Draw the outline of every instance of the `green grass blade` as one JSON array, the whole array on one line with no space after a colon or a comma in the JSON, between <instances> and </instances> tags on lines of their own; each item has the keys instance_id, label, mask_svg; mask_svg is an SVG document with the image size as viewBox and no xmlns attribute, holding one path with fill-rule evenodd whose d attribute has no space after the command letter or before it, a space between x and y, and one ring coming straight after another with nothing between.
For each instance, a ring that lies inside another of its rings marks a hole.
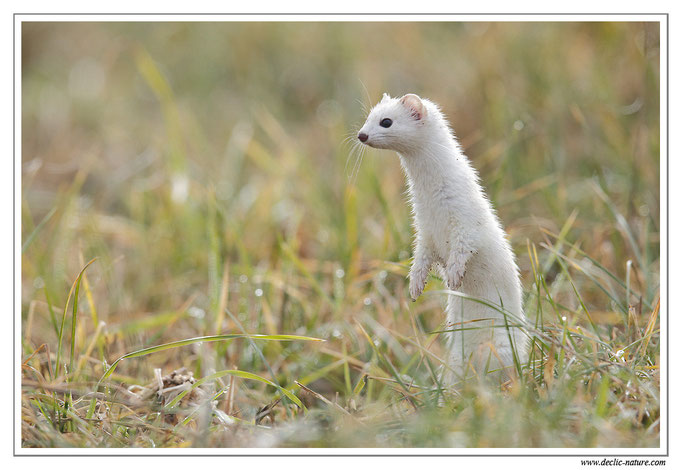
<instances>
[{"instance_id":1,"label":"green grass blade","mask_svg":"<svg viewBox=\"0 0 682 470\"><path fill-rule=\"evenodd\" d=\"M327 293L324 290L316 278L313 276L300 259L294 252L289 244L283 241L280 244L282 252L294 265L309 282L312 287L322 299L323 299L334 309L334 303Z\"/></svg>"},{"instance_id":2,"label":"green grass blade","mask_svg":"<svg viewBox=\"0 0 682 470\"><path fill-rule=\"evenodd\" d=\"M603 341L596 324L592 318L585 304L579 291L575 285L566 265L559 257L557 260L567 278L578 301L587 318L595 333L599 338L599 339ZM563 257L563 254L558 256Z\"/></svg>"},{"instance_id":3,"label":"green grass blade","mask_svg":"<svg viewBox=\"0 0 682 470\"><path fill-rule=\"evenodd\" d=\"M356 385L353 390L353 395L354 397L358 397L364 388L365 385L368 379L368 375L367 374L363 374L358 380L358 381Z\"/></svg>"},{"instance_id":4,"label":"green grass blade","mask_svg":"<svg viewBox=\"0 0 682 470\"><path fill-rule=\"evenodd\" d=\"M352 388L350 376L350 369L347 361L343 360L343 367L344 381L346 388L346 392L347 396L351 396ZM347 354L346 345L344 341L342 344L342 353L345 357Z\"/></svg>"},{"instance_id":5,"label":"green grass blade","mask_svg":"<svg viewBox=\"0 0 682 470\"><path fill-rule=\"evenodd\" d=\"M248 342L249 341L250 345L256 353L268 370L273 380L277 387L280 387L280 385L273 370L262 351L255 343L252 339L247 337ZM246 335L246 331L245 329L237 317L236 317L227 309L225 311L230 317L234 323L234 324L238 326L241 331ZM289 410L286 400L283 403L288 414Z\"/></svg>"},{"instance_id":6,"label":"green grass blade","mask_svg":"<svg viewBox=\"0 0 682 470\"><path fill-rule=\"evenodd\" d=\"M409 392L408 386L404 383L400 374L396 369L394 365L381 352L365 329L358 321L357 324L367 341L370 346L374 351L378 358L387 368L390 374L394 377L397 382L405 392Z\"/></svg>"},{"instance_id":7,"label":"green grass blade","mask_svg":"<svg viewBox=\"0 0 682 470\"><path fill-rule=\"evenodd\" d=\"M642 269L646 268L640 249L630 228L625 218L617 208L606 192L602 188L598 181L594 178L593 182L594 190L607 206L611 212L617 223L625 233L627 240L630 245L639 265Z\"/></svg>"},{"instance_id":8,"label":"green grass blade","mask_svg":"<svg viewBox=\"0 0 682 470\"><path fill-rule=\"evenodd\" d=\"M57 323L56 317L54 313L54 310L50 295L48 285L47 287L47 283L44 287L44 291L47 305L50 316L50 320L55 331L56 337L59 338L59 326Z\"/></svg>"},{"instance_id":9,"label":"green grass blade","mask_svg":"<svg viewBox=\"0 0 682 470\"><path fill-rule=\"evenodd\" d=\"M69 361L69 374L72 374L74 370L74 359L75 355L76 335L77 316L78 308L78 302L81 283L83 278L84 270L83 271L77 280L76 286L73 299L73 303L71 323L71 345Z\"/></svg>"},{"instance_id":10,"label":"green grass blade","mask_svg":"<svg viewBox=\"0 0 682 470\"><path fill-rule=\"evenodd\" d=\"M564 240L567 245L578 254L588 259L595 266L626 291L628 288L628 284L620 279L597 260L584 251L575 244ZM636 297L641 297L644 304L651 309L653 308L652 304L630 286L630 293ZM547 230L543 230L544 233L557 239L557 235Z\"/></svg>"},{"instance_id":11,"label":"green grass blade","mask_svg":"<svg viewBox=\"0 0 682 470\"><path fill-rule=\"evenodd\" d=\"M250 334L226 334L222 335L205 336L186 339L146 348L128 353L115 360L99 380L95 389L97 389L103 380L107 378L112 374L119 363L125 359L139 357L154 353L188 345L205 342L228 341L239 338L246 338L273 341L325 341L322 339L304 336L290 335L272 335Z\"/></svg>"},{"instance_id":12,"label":"green grass blade","mask_svg":"<svg viewBox=\"0 0 682 470\"><path fill-rule=\"evenodd\" d=\"M192 390L207 382L212 381L227 375L232 375L243 378L262 382L276 388L289 399L302 409L306 409L303 404L293 393L265 378L249 372L238 370L223 370L202 378L196 382L188 389L179 394L178 396L166 405L166 408L173 408Z\"/></svg>"},{"instance_id":13,"label":"green grass blade","mask_svg":"<svg viewBox=\"0 0 682 470\"><path fill-rule=\"evenodd\" d=\"M297 381L303 385L307 385L321 378L325 377L333 370L342 365L347 366L348 362L346 359L339 359L305 376Z\"/></svg>"},{"instance_id":14,"label":"green grass blade","mask_svg":"<svg viewBox=\"0 0 682 470\"><path fill-rule=\"evenodd\" d=\"M58 343L54 377L58 377L60 364L63 339L64 326L66 321L66 317L70 300L75 290L79 288L82 276L85 271L96 259L95 257L85 265L80 272L77 278L72 285L66 300L64 307L63 314L58 336ZM72 360L73 356L73 346L75 343L74 327L75 329L75 312L72 318ZM75 307L77 307L77 303L75 301Z\"/></svg>"},{"instance_id":15,"label":"green grass blade","mask_svg":"<svg viewBox=\"0 0 682 470\"><path fill-rule=\"evenodd\" d=\"M52 208L29 235L23 243L21 252L24 253L31 244L36 237L42 230L47 223L53 216L57 210L56 206Z\"/></svg>"},{"instance_id":16,"label":"green grass blade","mask_svg":"<svg viewBox=\"0 0 682 470\"><path fill-rule=\"evenodd\" d=\"M556 251L549 246L543 243L541 246L554 253L558 256L557 261L559 262L559 258L560 258L571 264L574 268L583 274L589 279L603 292L613 301L624 314L627 314L627 308L616 298L615 294L611 293L608 289L593 276L585 270L576 262L570 258ZM560 264L567 275L570 278L564 264L560 262Z\"/></svg>"}]
</instances>

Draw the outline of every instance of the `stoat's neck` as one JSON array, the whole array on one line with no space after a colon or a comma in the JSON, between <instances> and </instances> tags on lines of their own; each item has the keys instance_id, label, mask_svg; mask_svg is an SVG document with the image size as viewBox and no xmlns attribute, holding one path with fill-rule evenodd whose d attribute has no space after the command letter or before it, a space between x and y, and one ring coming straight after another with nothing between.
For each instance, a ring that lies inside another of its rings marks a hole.
<instances>
[{"instance_id":1,"label":"stoat's neck","mask_svg":"<svg viewBox=\"0 0 682 470\"><path fill-rule=\"evenodd\" d=\"M462 156L452 139L441 139L440 141L427 143L415 150L408 152L402 152L398 154L409 181L411 189L416 192L442 186L446 184L454 184L453 177L460 173L456 170L462 163Z\"/></svg>"},{"instance_id":2,"label":"stoat's neck","mask_svg":"<svg viewBox=\"0 0 682 470\"><path fill-rule=\"evenodd\" d=\"M475 171L453 138L448 141L441 141L435 144L426 145L417 153L399 153L400 159L408 180L408 186L415 215L418 220L422 218L440 217L444 214L434 215L434 211L446 211L450 217L468 224L478 223L492 215L490 204L482 193Z\"/></svg>"}]
</instances>

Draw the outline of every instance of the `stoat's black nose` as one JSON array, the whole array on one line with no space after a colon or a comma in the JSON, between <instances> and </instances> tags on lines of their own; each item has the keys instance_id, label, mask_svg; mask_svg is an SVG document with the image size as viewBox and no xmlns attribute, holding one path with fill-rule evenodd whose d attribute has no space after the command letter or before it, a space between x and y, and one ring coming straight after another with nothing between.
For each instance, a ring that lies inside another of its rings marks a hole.
<instances>
[{"instance_id":1,"label":"stoat's black nose","mask_svg":"<svg viewBox=\"0 0 682 470\"><path fill-rule=\"evenodd\" d=\"M368 138L368 135L364 133L359 133L358 135L358 139L362 142L366 142Z\"/></svg>"}]
</instances>

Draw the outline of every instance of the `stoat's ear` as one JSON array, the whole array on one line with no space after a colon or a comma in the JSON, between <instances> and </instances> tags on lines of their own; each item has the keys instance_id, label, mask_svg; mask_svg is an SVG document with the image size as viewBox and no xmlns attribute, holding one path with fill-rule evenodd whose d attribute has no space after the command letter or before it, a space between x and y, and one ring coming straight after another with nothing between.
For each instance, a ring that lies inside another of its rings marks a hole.
<instances>
[{"instance_id":1,"label":"stoat's ear","mask_svg":"<svg viewBox=\"0 0 682 470\"><path fill-rule=\"evenodd\" d=\"M400 103L410 110L412 116L417 120L422 120L426 115L426 108L423 103L421 99L417 95L413 94L407 94L400 99Z\"/></svg>"},{"instance_id":2,"label":"stoat's ear","mask_svg":"<svg viewBox=\"0 0 682 470\"><path fill-rule=\"evenodd\" d=\"M381 101L382 103L391 99L391 97L386 93L384 93Z\"/></svg>"}]
</instances>

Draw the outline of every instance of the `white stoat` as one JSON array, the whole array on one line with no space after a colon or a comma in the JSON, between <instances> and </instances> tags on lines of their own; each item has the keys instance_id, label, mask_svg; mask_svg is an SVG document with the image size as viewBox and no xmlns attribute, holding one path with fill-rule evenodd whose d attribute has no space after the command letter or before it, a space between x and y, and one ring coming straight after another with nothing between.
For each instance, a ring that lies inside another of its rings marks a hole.
<instances>
[{"instance_id":1,"label":"white stoat","mask_svg":"<svg viewBox=\"0 0 682 470\"><path fill-rule=\"evenodd\" d=\"M412 94L393 99L385 93L383 99L370 112L358 135L360 142L375 148L393 150L397 152L406 175L413 212L416 237L413 263L409 273L411 298L415 299L423 292L429 272L434 264L438 267L448 288L484 301L498 308L453 295L448 295L447 310L448 329L456 330L448 334L448 367L444 378L451 384L465 378L504 368L509 374L514 366L514 352L522 365L527 359L527 340L518 325L523 321L522 292L518 270L512 250L498 219L478 180L478 176L461 150L445 118L435 103Z\"/></svg>"}]
</instances>

